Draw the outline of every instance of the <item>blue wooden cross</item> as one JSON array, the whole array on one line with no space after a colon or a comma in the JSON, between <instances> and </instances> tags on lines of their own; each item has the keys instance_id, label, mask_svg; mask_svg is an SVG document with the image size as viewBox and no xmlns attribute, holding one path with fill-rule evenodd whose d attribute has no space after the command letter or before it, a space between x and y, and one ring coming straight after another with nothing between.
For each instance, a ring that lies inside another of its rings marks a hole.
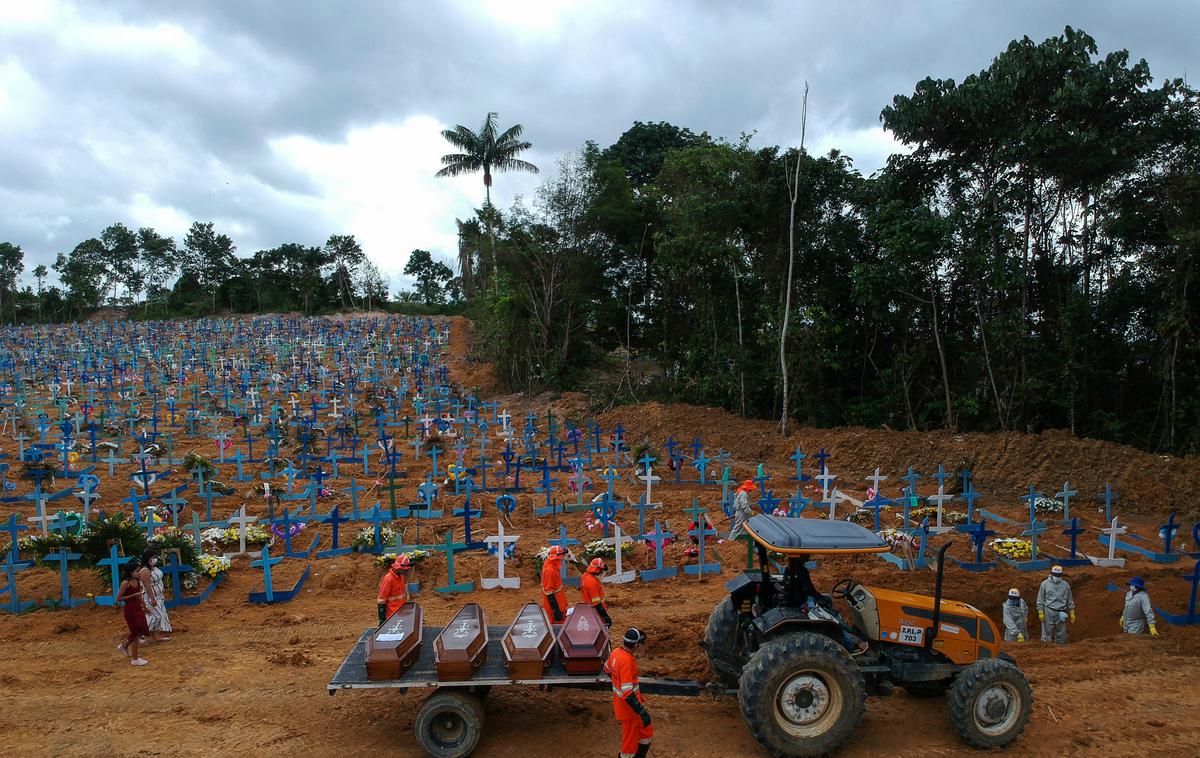
<instances>
[{"instance_id":1,"label":"blue wooden cross","mask_svg":"<svg viewBox=\"0 0 1200 758\"><path fill-rule=\"evenodd\" d=\"M708 473L707 466L712 459L705 455L702 446L694 458L693 466L697 469L699 476L699 483L703 485L709 484L707 476Z\"/></svg>"},{"instance_id":2,"label":"blue wooden cross","mask_svg":"<svg viewBox=\"0 0 1200 758\"><path fill-rule=\"evenodd\" d=\"M976 572L984 572L994 567L996 562L985 562L982 558L983 552L987 538L996 534L994 530L986 529L987 518L982 518L977 524L969 524L959 525L955 527L958 531L970 535L975 549L975 560L971 562L962 562L954 559L956 564L965 569Z\"/></svg>"},{"instance_id":3,"label":"blue wooden cross","mask_svg":"<svg viewBox=\"0 0 1200 758\"><path fill-rule=\"evenodd\" d=\"M92 598L72 598L70 594L69 581L69 563L78 560L82 557L81 553L70 552L64 549L60 549L46 555L42 560L46 562L57 562L59 566L61 587L60 599L53 605L61 609L71 609L90 602Z\"/></svg>"},{"instance_id":4,"label":"blue wooden cross","mask_svg":"<svg viewBox=\"0 0 1200 758\"><path fill-rule=\"evenodd\" d=\"M601 522L603 531L603 538L607 539L609 536L609 524L615 517L617 509L615 502L607 497L592 504L592 512L594 517Z\"/></svg>"},{"instance_id":5,"label":"blue wooden cross","mask_svg":"<svg viewBox=\"0 0 1200 758\"><path fill-rule=\"evenodd\" d=\"M1173 540L1180 526L1175 523L1175 511L1172 511L1166 524L1160 526L1159 533L1163 540L1163 554L1170 554Z\"/></svg>"},{"instance_id":6,"label":"blue wooden cross","mask_svg":"<svg viewBox=\"0 0 1200 758\"><path fill-rule=\"evenodd\" d=\"M656 565L654 569L640 571L640 577L646 581L654 581L675 576L679 573L676 567L663 567L663 549L666 542L674 539L674 534L663 530L658 520L656 518L654 531L643 535L642 538L654 546Z\"/></svg>"},{"instance_id":7,"label":"blue wooden cross","mask_svg":"<svg viewBox=\"0 0 1200 758\"><path fill-rule=\"evenodd\" d=\"M967 522L971 524L974 520L975 502L981 494L973 489L973 482L967 480L967 487L964 488L961 496L967 507Z\"/></svg>"},{"instance_id":8,"label":"blue wooden cross","mask_svg":"<svg viewBox=\"0 0 1200 758\"><path fill-rule=\"evenodd\" d=\"M0 527L0 531L6 532L9 536L10 544L7 557L5 562L20 568L25 568L31 565L31 562L22 562L19 555L19 532L24 531L29 529L29 527L18 522L18 516L15 514L10 514L7 521Z\"/></svg>"},{"instance_id":9,"label":"blue wooden cross","mask_svg":"<svg viewBox=\"0 0 1200 758\"><path fill-rule=\"evenodd\" d=\"M432 550L445 553L447 557L447 585L435 588L435 592L444 593L471 592L475 589L473 582L456 582L454 562L454 555L457 550L463 550L467 548L466 544L453 542L453 535L452 530L446 530L444 543L432 546Z\"/></svg>"},{"instance_id":10,"label":"blue wooden cross","mask_svg":"<svg viewBox=\"0 0 1200 758\"><path fill-rule=\"evenodd\" d=\"M432 481L431 475L427 475L426 481L418 486L418 494L423 505L423 509L414 509L413 512L420 518L441 518L444 514L444 510L434 510L432 506L441 486Z\"/></svg>"},{"instance_id":11,"label":"blue wooden cross","mask_svg":"<svg viewBox=\"0 0 1200 758\"><path fill-rule=\"evenodd\" d=\"M876 487L872 498L864 503L865 507L872 509L874 518L874 531L878 532L881 528L881 520L880 518L881 510L894 504L893 500L881 496L880 490Z\"/></svg>"},{"instance_id":12,"label":"blue wooden cross","mask_svg":"<svg viewBox=\"0 0 1200 758\"><path fill-rule=\"evenodd\" d=\"M109 557L97 561L97 565L106 568L110 571L112 590L112 595L97 595L94 602L99 606L111 607L116 605L121 579L121 569L130 558L119 555L117 544L111 544L109 548Z\"/></svg>"},{"instance_id":13,"label":"blue wooden cross","mask_svg":"<svg viewBox=\"0 0 1200 758\"><path fill-rule=\"evenodd\" d=\"M539 517L547 515L552 515L555 511L555 504L553 499L554 489L558 482L550 476L550 469L547 462L543 460L542 473L542 478L539 490L544 493L545 499L545 506L541 508L534 507L534 514Z\"/></svg>"},{"instance_id":14,"label":"blue wooden cross","mask_svg":"<svg viewBox=\"0 0 1200 758\"><path fill-rule=\"evenodd\" d=\"M763 513L769 515L773 514L775 509L782 500L774 495L772 490L767 490L759 499L757 504Z\"/></svg>"},{"instance_id":15,"label":"blue wooden cross","mask_svg":"<svg viewBox=\"0 0 1200 758\"><path fill-rule=\"evenodd\" d=\"M1070 553L1068 558L1059 560L1060 565L1071 566L1090 565L1091 561L1086 558L1079 558L1077 551L1077 542L1078 536L1086 530L1079 526L1079 521L1077 517L1072 517L1067 528L1061 532L1070 539Z\"/></svg>"},{"instance_id":16,"label":"blue wooden cross","mask_svg":"<svg viewBox=\"0 0 1200 758\"><path fill-rule=\"evenodd\" d=\"M808 506L812 503L811 499L804 496L800 487L798 486L793 496L788 499L789 506L788 517L799 517Z\"/></svg>"},{"instance_id":17,"label":"blue wooden cross","mask_svg":"<svg viewBox=\"0 0 1200 758\"><path fill-rule=\"evenodd\" d=\"M1063 505L1063 511L1062 518L1060 523L1065 524L1071 522L1070 509L1070 499L1079 493L1070 489L1069 482L1064 482L1063 489L1054 496L1061 500Z\"/></svg>"},{"instance_id":18,"label":"blue wooden cross","mask_svg":"<svg viewBox=\"0 0 1200 758\"><path fill-rule=\"evenodd\" d=\"M251 568L262 568L264 589L260 600L255 599L260 593L250 593L250 602L260 602L271 603L275 602L275 593L272 580L272 567L281 562L283 558L271 558L269 551L269 543L263 546L260 558L251 562Z\"/></svg>"},{"instance_id":19,"label":"blue wooden cross","mask_svg":"<svg viewBox=\"0 0 1200 758\"><path fill-rule=\"evenodd\" d=\"M1105 519L1106 523L1112 523L1113 516L1112 511L1112 505L1118 498L1118 493L1113 490L1110 483L1106 483L1104 496L1105 504Z\"/></svg>"},{"instance_id":20,"label":"blue wooden cross","mask_svg":"<svg viewBox=\"0 0 1200 758\"><path fill-rule=\"evenodd\" d=\"M161 570L169 581L172 589L172 598L164 602L167 608L174 608L183 604L183 597L182 574L193 573L196 569L190 565L182 562L177 551L166 552Z\"/></svg>"},{"instance_id":21,"label":"blue wooden cross","mask_svg":"<svg viewBox=\"0 0 1200 758\"><path fill-rule=\"evenodd\" d=\"M1181 615L1165 613L1160 607L1155 609L1161 617L1171 624L1179 626L1186 625L1194 625L1200 622L1200 617L1197 613L1197 596L1200 585L1200 561L1197 561L1190 572L1181 576L1191 584L1187 612Z\"/></svg>"},{"instance_id":22,"label":"blue wooden cross","mask_svg":"<svg viewBox=\"0 0 1200 758\"><path fill-rule=\"evenodd\" d=\"M8 599L3 602L0 607L12 614L22 613L38 605L37 600L21 601L19 598L16 580L16 573L29 565L6 560L0 567L5 577L5 585L0 588L0 594L8 594Z\"/></svg>"},{"instance_id":23,"label":"blue wooden cross","mask_svg":"<svg viewBox=\"0 0 1200 758\"><path fill-rule=\"evenodd\" d=\"M1028 561L1015 562L1016 567L1023 571L1042 570L1048 567L1051 563L1049 559L1039 559L1038 536L1048 530L1047 525L1034 519L1025 530L1021 532L1021 536L1029 537L1031 544L1031 555Z\"/></svg>"},{"instance_id":24,"label":"blue wooden cross","mask_svg":"<svg viewBox=\"0 0 1200 758\"><path fill-rule=\"evenodd\" d=\"M567 551L571 546L579 544L579 540L567 536L567 527L563 524L559 522L559 537L548 540L550 545L556 545L562 548ZM580 586L580 577L569 577L567 574L567 561L563 560L560 566L560 574L565 585L575 587Z\"/></svg>"},{"instance_id":25,"label":"blue wooden cross","mask_svg":"<svg viewBox=\"0 0 1200 758\"><path fill-rule=\"evenodd\" d=\"M686 511L691 515L696 526L687 533L697 541L698 551L697 563L693 565L684 565L684 572L699 577L706 573L720 573L721 568L719 563L705 562L706 542L707 538L716 535L717 531L709 526L705 508L699 506L697 498L693 498L692 508Z\"/></svg>"},{"instance_id":26,"label":"blue wooden cross","mask_svg":"<svg viewBox=\"0 0 1200 758\"><path fill-rule=\"evenodd\" d=\"M802 452L801 448L797 447L792 455L788 459L795 462L796 470L795 476L791 477L792 480L802 483L809 480L811 477L803 473L803 462L808 456Z\"/></svg>"}]
</instances>

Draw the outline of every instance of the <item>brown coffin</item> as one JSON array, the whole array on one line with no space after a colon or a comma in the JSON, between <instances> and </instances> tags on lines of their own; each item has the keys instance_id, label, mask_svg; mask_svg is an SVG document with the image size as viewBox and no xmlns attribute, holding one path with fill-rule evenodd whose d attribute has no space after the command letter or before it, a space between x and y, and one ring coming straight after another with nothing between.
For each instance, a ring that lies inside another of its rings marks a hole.
<instances>
[{"instance_id":1,"label":"brown coffin","mask_svg":"<svg viewBox=\"0 0 1200 758\"><path fill-rule=\"evenodd\" d=\"M388 679L399 678L416 660L419 654L422 637L423 612L420 606L411 602L404 605L373 633L366 646L366 671L369 679Z\"/></svg>"},{"instance_id":2,"label":"brown coffin","mask_svg":"<svg viewBox=\"0 0 1200 758\"><path fill-rule=\"evenodd\" d=\"M538 679L542 678L555 642L548 617L542 607L533 603L524 606L501 640L509 675L514 679Z\"/></svg>"},{"instance_id":3,"label":"brown coffin","mask_svg":"<svg viewBox=\"0 0 1200 758\"><path fill-rule=\"evenodd\" d=\"M475 672L486 660L486 650L488 642L488 633L485 613L478 603L470 603L463 608L435 639L434 648L438 679L444 681L460 681L472 678Z\"/></svg>"},{"instance_id":4,"label":"brown coffin","mask_svg":"<svg viewBox=\"0 0 1200 758\"><path fill-rule=\"evenodd\" d=\"M564 666L568 674L577 675L592 675L600 673L610 649L608 629L593 606L581 603L576 605L558 634L558 643L563 655Z\"/></svg>"}]
</instances>

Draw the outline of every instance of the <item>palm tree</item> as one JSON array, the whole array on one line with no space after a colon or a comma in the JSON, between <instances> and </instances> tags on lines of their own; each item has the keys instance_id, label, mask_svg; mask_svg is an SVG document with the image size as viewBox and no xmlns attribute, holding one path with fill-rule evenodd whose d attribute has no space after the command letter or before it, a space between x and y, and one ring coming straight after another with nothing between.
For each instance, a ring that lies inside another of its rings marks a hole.
<instances>
[{"instance_id":1,"label":"palm tree","mask_svg":"<svg viewBox=\"0 0 1200 758\"><path fill-rule=\"evenodd\" d=\"M485 208L488 212L488 233L491 240L493 273L495 270L495 248L490 219L491 204L490 193L493 172L518 171L538 172L538 167L517 157L522 152L531 148L531 142L520 140L524 126L517 124L497 135L497 112L489 112L480 130L476 132L462 125L442 131L442 136L452 145L463 152L442 155L443 168L436 173L436 177L453 177L482 170L485 188Z\"/></svg>"}]
</instances>

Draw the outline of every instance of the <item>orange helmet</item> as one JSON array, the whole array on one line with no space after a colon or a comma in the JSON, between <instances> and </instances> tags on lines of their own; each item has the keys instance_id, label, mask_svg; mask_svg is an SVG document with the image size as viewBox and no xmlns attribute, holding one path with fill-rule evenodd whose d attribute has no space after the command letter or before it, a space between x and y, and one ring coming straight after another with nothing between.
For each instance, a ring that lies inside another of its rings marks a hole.
<instances>
[{"instance_id":1,"label":"orange helmet","mask_svg":"<svg viewBox=\"0 0 1200 758\"><path fill-rule=\"evenodd\" d=\"M560 558L565 556L567 552L565 548L556 544L555 546L550 547L548 554L548 558Z\"/></svg>"},{"instance_id":2,"label":"orange helmet","mask_svg":"<svg viewBox=\"0 0 1200 758\"><path fill-rule=\"evenodd\" d=\"M598 557L591 560L587 571L594 573L600 573L608 569L605 562L602 558Z\"/></svg>"},{"instance_id":3,"label":"orange helmet","mask_svg":"<svg viewBox=\"0 0 1200 758\"><path fill-rule=\"evenodd\" d=\"M392 569L400 571L409 569L411 566L411 561L408 555L400 554L395 560L391 566Z\"/></svg>"}]
</instances>

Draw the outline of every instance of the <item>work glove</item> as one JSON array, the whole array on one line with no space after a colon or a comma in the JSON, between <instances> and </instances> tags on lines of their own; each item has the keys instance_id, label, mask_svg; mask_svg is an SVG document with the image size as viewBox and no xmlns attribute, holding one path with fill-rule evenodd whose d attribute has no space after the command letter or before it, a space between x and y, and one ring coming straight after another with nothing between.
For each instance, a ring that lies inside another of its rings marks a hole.
<instances>
[{"instance_id":1,"label":"work glove","mask_svg":"<svg viewBox=\"0 0 1200 758\"><path fill-rule=\"evenodd\" d=\"M1159 634L1155 624L1150 624L1149 627L1150 635L1153 637L1159 637Z\"/></svg>"},{"instance_id":2,"label":"work glove","mask_svg":"<svg viewBox=\"0 0 1200 758\"><path fill-rule=\"evenodd\" d=\"M1076 616L1075 611L1073 608L1069 613L1069 621L1073 624L1076 620Z\"/></svg>"},{"instance_id":3,"label":"work glove","mask_svg":"<svg viewBox=\"0 0 1200 758\"><path fill-rule=\"evenodd\" d=\"M558 605L556 596L552 594L547 596L548 600L552 610L553 621L560 624L563 620L563 615L561 610Z\"/></svg>"},{"instance_id":4,"label":"work glove","mask_svg":"<svg viewBox=\"0 0 1200 758\"><path fill-rule=\"evenodd\" d=\"M650 726L651 722L651 718L648 712L644 708L640 716L644 727Z\"/></svg>"},{"instance_id":5,"label":"work glove","mask_svg":"<svg viewBox=\"0 0 1200 758\"><path fill-rule=\"evenodd\" d=\"M1124 617L1122 614L1119 619L1119 625L1122 631L1124 630Z\"/></svg>"},{"instance_id":6,"label":"work glove","mask_svg":"<svg viewBox=\"0 0 1200 758\"><path fill-rule=\"evenodd\" d=\"M1024 643L1026 640L1025 635L1019 633L1017 637L1017 642L1020 643Z\"/></svg>"},{"instance_id":7,"label":"work glove","mask_svg":"<svg viewBox=\"0 0 1200 758\"><path fill-rule=\"evenodd\" d=\"M1043 609L1038 609L1038 615L1039 621L1043 621L1044 623L1045 617L1045 613Z\"/></svg>"},{"instance_id":8,"label":"work glove","mask_svg":"<svg viewBox=\"0 0 1200 758\"><path fill-rule=\"evenodd\" d=\"M386 619L386 604L381 603L377 605L378 619L378 625L381 626L385 623Z\"/></svg>"},{"instance_id":9,"label":"work glove","mask_svg":"<svg viewBox=\"0 0 1200 758\"><path fill-rule=\"evenodd\" d=\"M611 627L613 622L603 604L595 606L595 607L607 627Z\"/></svg>"}]
</instances>

